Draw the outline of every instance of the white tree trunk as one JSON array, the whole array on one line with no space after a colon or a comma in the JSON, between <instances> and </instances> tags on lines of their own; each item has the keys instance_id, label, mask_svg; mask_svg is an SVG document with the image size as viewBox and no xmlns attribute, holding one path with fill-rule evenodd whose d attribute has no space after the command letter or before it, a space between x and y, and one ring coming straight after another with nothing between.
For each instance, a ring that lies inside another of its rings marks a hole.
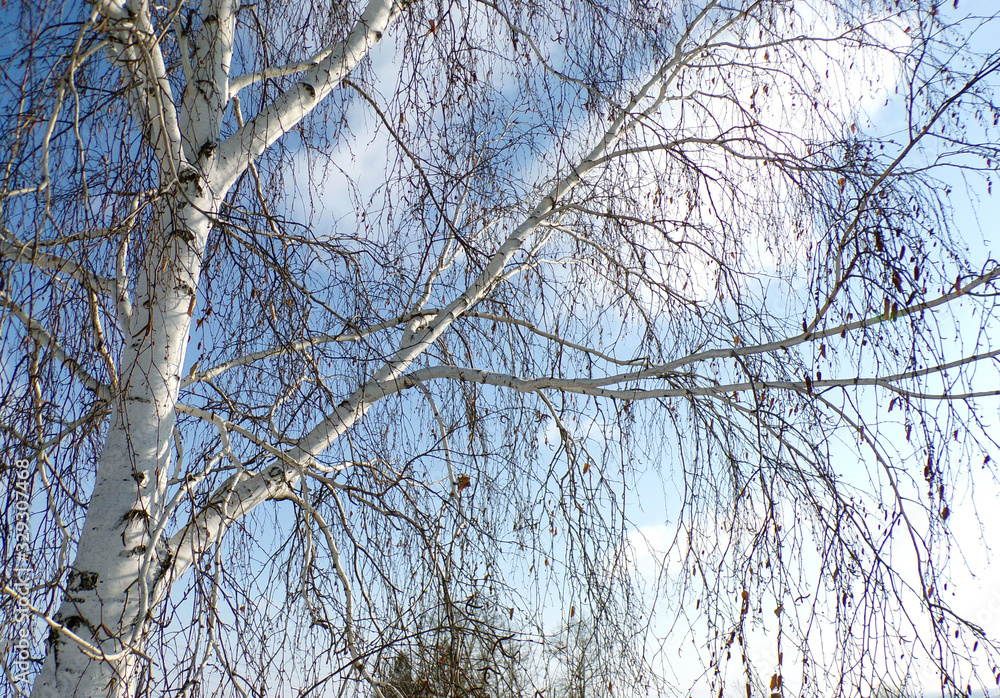
<instances>
[{"instance_id":1,"label":"white tree trunk","mask_svg":"<svg viewBox=\"0 0 1000 698\"><path fill-rule=\"evenodd\" d=\"M63 604L54 618L91 646L85 647L64 633L53 631L44 666L33 687L32 697L99 696L128 696L134 692L139 664L134 650L142 651L142 629L149 607L139 570L153 528L162 512L169 470L175 409L202 258L210 226L206 212L217 206L201 183L193 180L185 186L195 205L178 202L176 212L164 211L158 229L149 236L149 250L137 291L121 373L121 395L117 398L76 558L68 578Z\"/></svg>"},{"instance_id":2,"label":"white tree trunk","mask_svg":"<svg viewBox=\"0 0 1000 698\"><path fill-rule=\"evenodd\" d=\"M219 142L223 118L231 96L229 73L237 4L231 0L205 0L201 13L214 18L193 47L189 87L179 104L172 94L158 45L148 43L155 35L144 3L115 41L109 54L129 80L145 87L133 90L133 111L156 158L165 184L175 188L143 242L146 251L135 288L131 314L123 325L125 341L120 369L120 387L75 560L67 578L64 598L55 619L64 628L51 631L44 665L33 686L31 698L127 698L135 694L143 669L144 627L157 601L169 592L169 585L210 542L210 537L158 543L156 552L146 555L153 532L163 515L171 460L172 439L181 376L207 239L220 203L240 174L270 145L309 114L365 56L403 7L392 0L372 0L348 36L301 75L301 80L230 137ZM111 2L101 12L114 14L117 3ZM143 558L153 561L149 569L142 570Z\"/></svg>"}]
</instances>

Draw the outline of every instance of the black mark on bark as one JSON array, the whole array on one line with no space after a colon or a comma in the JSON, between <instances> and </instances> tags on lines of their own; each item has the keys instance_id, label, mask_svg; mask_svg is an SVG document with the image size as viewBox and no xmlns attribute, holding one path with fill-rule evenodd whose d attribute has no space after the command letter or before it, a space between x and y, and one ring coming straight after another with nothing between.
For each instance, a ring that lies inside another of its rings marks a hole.
<instances>
[{"instance_id":1,"label":"black mark on bark","mask_svg":"<svg viewBox=\"0 0 1000 698\"><path fill-rule=\"evenodd\" d=\"M67 590L72 591L83 591L92 590L96 587L98 580L98 573L94 572L78 570L72 570L69 575L67 583Z\"/></svg>"},{"instance_id":2,"label":"black mark on bark","mask_svg":"<svg viewBox=\"0 0 1000 698\"><path fill-rule=\"evenodd\" d=\"M201 148L199 152L199 159L203 160L207 160L211 158L217 148L217 143L214 141L207 141Z\"/></svg>"},{"instance_id":3,"label":"black mark on bark","mask_svg":"<svg viewBox=\"0 0 1000 698\"><path fill-rule=\"evenodd\" d=\"M172 231L171 235L179 238L185 242L190 243L195 240L195 234L191 231L187 229L183 228L176 228Z\"/></svg>"},{"instance_id":4,"label":"black mark on bark","mask_svg":"<svg viewBox=\"0 0 1000 698\"><path fill-rule=\"evenodd\" d=\"M140 509L133 509L124 513L117 524L122 525L133 521L148 522L149 518L150 518L148 512Z\"/></svg>"}]
</instances>

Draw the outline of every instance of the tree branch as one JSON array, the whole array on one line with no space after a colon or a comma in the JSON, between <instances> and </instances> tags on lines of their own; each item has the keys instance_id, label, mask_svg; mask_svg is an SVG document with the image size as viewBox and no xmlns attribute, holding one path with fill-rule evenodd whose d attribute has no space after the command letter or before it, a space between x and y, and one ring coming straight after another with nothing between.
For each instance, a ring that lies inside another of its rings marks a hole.
<instances>
[{"instance_id":1,"label":"tree branch","mask_svg":"<svg viewBox=\"0 0 1000 698\"><path fill-rule=\"evenodd\" d=\"M176 179L185 161L182 150L182 140L175 99L159 43L159 36L152 23L148 2L125 3L120 0L111 0L98 3L99 9L109 20L101 24L113 40L107 47L112 61L121 71L128 90L135 118L147 132L148 142L155 152L160 165Z\"/></svg>"},{"instance_id":2,"label":"tree branch","mask_svg":"<svg viewBox=\"0 0 1000 698\"><path fill-rule=\"evenodd\" d=\"M60 274L66 274L80 283L85 289L96 291L112 298L117 298L117 286L115 280L95 274L77 262L48 253L39 251L30 243L10 242L6 240L0 240L0 257L14 262L52 270Z\"/></svg>"},{"instance_id":3,"label":"tree branch","mask_svg":"<svg viewBox=\"0 0 1000 698\"><path fill-rule=\"evenodd\" d=\"M14 316L20 320L27 330L29 335L38 343L49 348L56 360L99 398L106 401L111 399L111 391L109 386L99 381L76 360L66 352L46 329L19 306L8 294L0 292L0 307L8 307Z\"/></svg>"},{"instance_id":4,"label":"tree branch","mask_svg":"<svg viewBox=\"0 0 1000 698\"><path fill-rule=\"evenodd\" d=\"M790 348L806 342L811 342L879 324L888 320L894 320L923 312L948 303L992 282L1000 277L1000 265L975 277L963 285L957 280L955 290L925 302L899 309L888 318L884 313L819 331L804 332L795 336L762 344L743 347L728 347L699 352L664 364L661 370L672 371L680 367L717 358L730 358L760 354ZM635 374L634 378L646 377L655 373L657 369L650 369L645 375Z\"/></svg>"},{"instance_id":5,"label":"tree branch","mask_svg":"<svg viewBox=\"0 0 1000 698\"><path fill-rule=\"evenodd\" d=\"M189 67L192 74L184 92L181 129L188 149L187 158L189 162L211 158L221 133L223 119L230 97L229 79L235 38L238 3L233 0L206 0L201 7L201 27L195 40Z\"/></svg>"},{"instance_id":6,"label":"tree branch","mask_svg":"<svg viewBox=\"0 0 1000 698\"><path fill-rule=\"evenodd\" d=\"M276 99L254 118L223 142L219 154L219 165L222 169L222 190L226 189L237 177L273 143L307 116L368 53L373 45L381 39L384 32L405 6L398 0L371 0L345 40L316 65L307 71L301 79Z\"/></svg>"},{"instance_id":7,"label":"tree branch","mask_svg":"<svg viewBox=\"0 0 1000 698\"><path fill-rule=\"evenodd\" d=\"M539 377L527 378L469 367L437 366L421 369L408 374L393 384L383 387L386 395L394 394L432 380L449 380L505 387L524 393L554 391L621 400L635 400L698 396L716 397L751 391L774 389L813 393L825 389L870 386L880 387L902 395L927 399L957 399L995 395L1000 394L1000 388L959 395L920 393L902 388L897 383L933 374L944 373L953 368L1000 356L999 349L918 370L906 371L886 376L837 378L795 381L779 380L752 380L722 384L659 388L607 388L609 384L615 385L632 381L627 374L592 380L576 378ZM690 374L663 374L657 377L664 380L693 378Z\"/></svg>"},{"instance_id":8,"label":"tree branch","mask_svg":"<svg viewBox=\"0 0 1000 698\"><path fill-rule=\"evenodd\" d=\"M667 87L683 66L682 46L707 15L707 8L690 23L674 54L663 63L618 113L591 151L569 167L569 174L559 177L526 217L505 239L483 270L464 291L397 350L370 379L315 426L287 453L294 461L311 462L364 415L379 399L399 391L405 380L400 380L407 367L442 335L453 322L488 295L503 278L505 267L539 224L557 210L557 206L609 150L664 103ZM222 162L228 162L233 179L270 144L302 119L353 67L381 35L381 31L402 7L387 0L372 0L342 48L333 53L303 79L223 144ZM239 473L228 480L189 524L170 539L171 563L158 584L162 592L193 563L195 557L217 538L233 518L242 516L266 500L287 495L300 473L277 463L254 475ZM651 103L639 112L633 110L652 95Z\"/></svg>"}]
</instances>

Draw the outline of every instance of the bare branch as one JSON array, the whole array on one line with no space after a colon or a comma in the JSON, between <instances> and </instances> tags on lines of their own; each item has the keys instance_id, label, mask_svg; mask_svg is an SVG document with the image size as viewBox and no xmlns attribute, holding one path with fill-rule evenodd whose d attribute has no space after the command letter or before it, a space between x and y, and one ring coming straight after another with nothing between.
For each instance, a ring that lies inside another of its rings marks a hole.
<instances>
[{"instance_id":1,"label":"bare branch","mask_svg":"<svg viewBox=\"0 0 1000 698\"><path fill-rule=\"evenodd\" d=\"M0 240L0 258L7 259L19 264L29 264L35 267L52 270L59 274L65 274L79 282L84 289L93 290L109 297L116 297L116 284L112 279L95 274L79 263L48 253L39 251L37 247L30 243L12 242L5 240Z\"/></svg>"},{"instance_id":2,"label":"bare branch","mask_svg":"<svg viewBox=\"0 0 1000 698\"><path fill-rule=\"evenodd\" d=\"M20 320L33 340L39 344L48 348L59 363L87 388L102 400L109 401L112 396L111 388L98 380L92 375L74 358L67 353L56 340L42 325L19 306L8 294L0 292L0 307L5 307L11 310L12 314Z\"/></svg>"},{"instance_id":3,"label":"bare branch","mask_svg":"<svg viewBox=\"0 0 1000 698\"><path fill-rule=\"evenodd\" d=\"M371 0L346 40L317 65L307 71L299 81L223 142L219 150L218 159L223 172L222 178L226 188L275 141L290 130L311 112L368 53L403 8L398 0Z\"/></svg>"}]
</instances>

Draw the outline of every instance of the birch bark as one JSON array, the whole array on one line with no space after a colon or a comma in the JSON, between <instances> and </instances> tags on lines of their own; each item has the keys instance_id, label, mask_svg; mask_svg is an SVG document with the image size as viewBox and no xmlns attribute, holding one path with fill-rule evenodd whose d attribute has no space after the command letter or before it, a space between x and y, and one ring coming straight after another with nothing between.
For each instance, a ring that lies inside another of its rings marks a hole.
<instances>
[{"instance_id":1,"label":"birch bark","mask_svg":"<svg viewBox=\"0 0 1000 698\"><path fill-rule=\"evenodd\" d=\"M227 140L219 138L230 97L229 75L238 2L212 0L201 7L203 28L184 63L187 88L179 102L173 96L146 2L104 3L98 9L107 19L113 42L108 55L132 89L133 114L154 154L164 188L170 190L143 241L146 251L130 303L123 303L126 341L119 370L120 385L79 544L55 621L63 627L51 630L45 662L32 690L32 698L99 697L125 698L136 694L144 667L143 637L154 599L154 582L177 578L162 573L172 565L173 553L153 534L164 512L178 394L207 240L216 214L230 187L258 155L311 112L367 54L402 7L391 0L372 0L348 37L302 75L302 80ZM161 583L159 598L167 591Z\"/></svg>"},{"instance_id":2,"label":"birch bark","mask_svg":"<svg viewBox=\"0 0 1000 698\"><path fill-rule=\"evenodd\" d=\"M139 678L143 617L139 617L142 593L138 571L149 540L151 526L162 510L169 465L174 413L202 256L210 227L208 212L217 207L217 197L196 194L197 182L187 185L190 202L174 198L151 237L150 254L142 271L128 333L131 339L122 358L121 385L75 561L67 580L65 597L54 619L89 644L88 648L55 629L51 634L45 663L31 696L131 696Z\"/></svg>"}]
</instances>

